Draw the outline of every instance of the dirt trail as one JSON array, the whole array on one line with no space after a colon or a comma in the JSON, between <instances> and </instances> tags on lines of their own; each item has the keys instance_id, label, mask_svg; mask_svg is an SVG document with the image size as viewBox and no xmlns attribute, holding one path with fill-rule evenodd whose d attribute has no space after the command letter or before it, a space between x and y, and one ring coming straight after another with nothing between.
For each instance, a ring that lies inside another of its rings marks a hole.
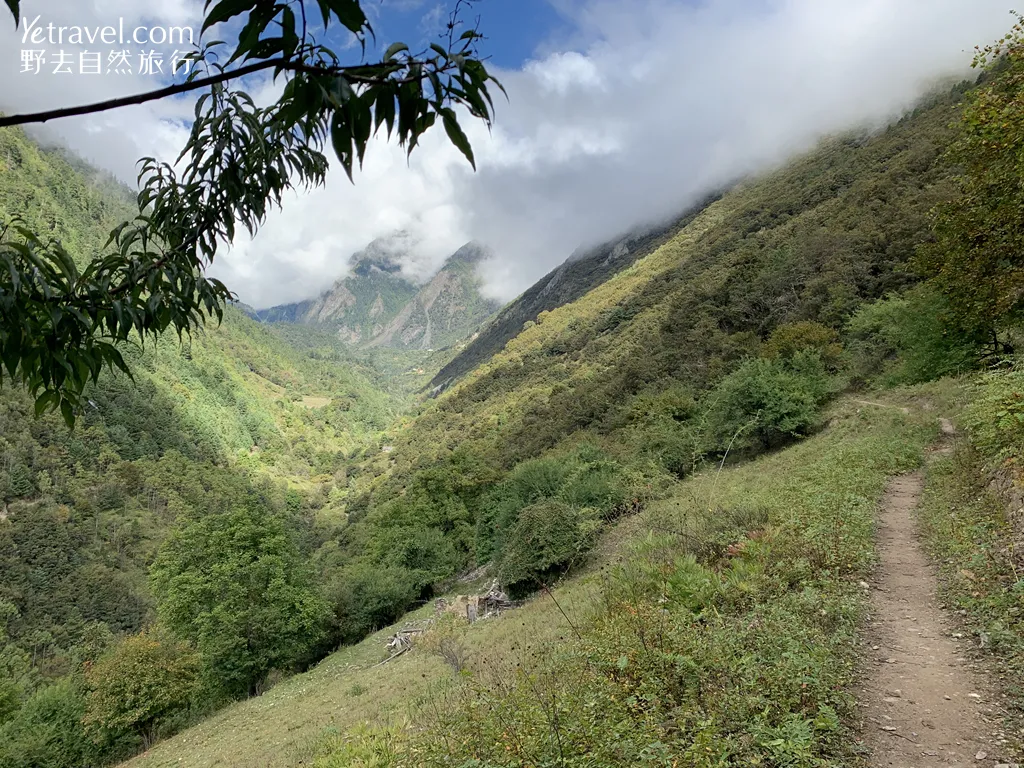
<instances>
[{"instance_id":1,"label":"dirt trail","mask_svg":"<svg viewBox=\"0 0 1024 768\"><path fill-rule=\"evenodd\" d=\"M991 766L1010 763L1000 730L999 713L993 692L978 672L972 668L953 635L956 627L938 604L936 573L921 547L913 511L923 490L923 472L895 478L889 485L881 507L878 532L880 563L872 581L872 617L868 634L869 647L865 686L861 696L863 739L870 750L872 767L915 768L926 766ZM944 443L937 453L948 453L952 425L943 419Z\"/></svg>"}]
</instances>

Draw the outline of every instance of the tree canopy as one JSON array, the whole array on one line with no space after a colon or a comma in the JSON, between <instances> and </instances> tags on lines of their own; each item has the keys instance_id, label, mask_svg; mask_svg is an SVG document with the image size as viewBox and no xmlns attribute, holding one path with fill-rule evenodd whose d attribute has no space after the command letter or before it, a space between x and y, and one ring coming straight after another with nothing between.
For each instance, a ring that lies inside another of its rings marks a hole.
<instances>
[{"instance_id":1,"label":"tree canopy","mask_svg":"<svg viewBox=\"0 0 1024 768\"><path fill-rule=\"evenodd\" d=\"M5 377L29 388L38 412L57 408L73 426L85 386L106 367L132 374L118 346L132 339L141 342L171 329L182 337L210 317L222 318L224 304L233 297L226 285L204 274L222 244L231 241L239 229L254 235L286 191L323 185L332 151L350 178L374 135L395 136L410 154L424 134L440 120L448 137L475 168L475 158L457 109L490 124L493 113L491 86L500 88L479 56L480 29L462 22L466 0L458 0L441 41L418 53L396 41L375 61L365 56L374 32L358 0L206 0L200 44L178 67L184 81L145 95L33 115L0 117L0 128L96 111L198 91L190 137L174 165L148 156L139 162L138 216L115 227L101 253L76 255L15 219L0 225L0 385ZM279 99L262 108L238 85L243 77L265 70L284 83ZM337 31L356 37L364 60L349 66L323 40ZM232 46L211 36L237 27L237 42ZM20 0L5 0L17 24Z\"/></svg>"},{"instance_id":2,"label":"tree canopy","mask_svg":"<svg viewBox=\"0 0 1024 768\"><path fill-rule=\"evenodd\" d=\"M273 668L283 669L302 662L323 638L329 617L329 606L315 591L311 571L304 563L282 520L267 511L258 498L235 509L207 516L186 525L169 537L152 567L151 576L161 618L177 635L190 641L203 655L211 683L233 697L255 693Z\"/></svg>"},{"instance_id":3,"label":"tree canopy","mask_svg":"<svg viewBox=\"0 0 1024 768\"><path fill-rule=\"evenodd\" d=\"M1014 28L996 43L977 49L974 66L984 71L980 85L971 92L963 113L958 140L950 147L947 158L962 171L957 180L957 193L938 207L935 225L936 242L921 249L920 264L949 301L952 323L990 335L995 353L1005 351L996 334L999 329L1020 319L1024 310L1024 273L1021 269L1024 246L1024 219L1019 215L1024 205L1024 188L1020 182L1024 169L1024 17L1019 16Z\"/></svg>"}]
</instances>

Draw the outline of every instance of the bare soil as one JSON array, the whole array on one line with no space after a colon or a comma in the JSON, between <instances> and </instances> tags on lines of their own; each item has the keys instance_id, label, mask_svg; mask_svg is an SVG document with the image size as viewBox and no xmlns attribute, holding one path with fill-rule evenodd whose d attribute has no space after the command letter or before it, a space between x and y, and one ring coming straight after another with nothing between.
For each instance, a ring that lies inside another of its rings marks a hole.
<instances>
[{"instance_id":1,"label":"bare soil","mask_svg":"<svg viewBox=\"0 0 1024 768\"><path fill-rule=\"evenodd\" d=\"M916 768L926 766L986 766L1013 764L1004 735L995 690L968 656L967 641L960 639L954 619L943 610L937 596L937 574L920 544L914 512L924 487L922 471L896 478L890 483L881 506L878 530L879 565L873 576L865 685L861 694L862 736L870 752L869 765L890 768ZM937 452L948 453L952 424L942 421L946 440Z\"/></svg>"}]
</instances>

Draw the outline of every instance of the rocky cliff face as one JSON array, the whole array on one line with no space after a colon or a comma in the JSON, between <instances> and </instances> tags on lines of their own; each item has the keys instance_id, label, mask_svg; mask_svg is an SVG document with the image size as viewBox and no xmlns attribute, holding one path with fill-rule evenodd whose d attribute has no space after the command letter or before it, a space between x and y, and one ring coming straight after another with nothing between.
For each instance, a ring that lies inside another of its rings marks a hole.
<instances>
[{"instance_id":1,"label":"rocky cliff face","mask_svg":"<svg viewBox=\"0 0 1024 768\"><path fill-rule=\"evenodd\" d=\"M412 349L443 348L471 335L500 305L481 296L476 269L480 261L490 255L488 251L475 243L467 244L448 259L440 271L425 284L418 286L403 275L393 240L375 242L353 257L351 274L337 282L317 299L256 312L255 316L266 322L289 322L333 328L342 340L355 345Z\"/></svg>"}]
</instances>

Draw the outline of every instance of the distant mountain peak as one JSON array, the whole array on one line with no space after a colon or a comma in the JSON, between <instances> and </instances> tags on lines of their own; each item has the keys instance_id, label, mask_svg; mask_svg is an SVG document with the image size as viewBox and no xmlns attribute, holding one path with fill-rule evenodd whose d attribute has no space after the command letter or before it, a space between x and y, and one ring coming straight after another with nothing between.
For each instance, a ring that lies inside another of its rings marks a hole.
<instances>
[{"instance_id":1,"label":"distant mountain peak","mask_svg":"<svg viewBox=\"0 0 1024 768\"><path fill-rule=\"evenodd\" d=\"M389 256L381 257L364 257L353 263L352 270L353 275L366 276L375 272L380 272L400 275L403 266Z\"/></svg>"},{"instance_id":2,"label":"distant mountain peak","mask_svg":"<svg viewBox=\"0 0 1024 768\"><path fill-rule=\"evenodd\" d=\"M447 258L442 270L451 265L459 263L472 264L477 264L494 256L494 252L486 246L476 241L470 241L457 250L457 251Z\"/></svg>"},{"instance_id":3,"label":"distant mountain peak","mask_svg":"<svg viewBox=\"0 0 1024 768\"><path fill-rule=\"evenodd\" d=\"M417 245L407 232L398 232L376 240L350 258L351 274L341 279L316 299L298 304L284 305L257 313L258 318L267 322L290 322L334 328L338 336L346 342L362 346L430 349L448 346L472 335L484 320L500 307L481 295L476 265L494 254L479 242L467 243L446 259L440 270L419 286L403 273L403 258Z\"/></svg>"},{"instance_id":4,"label":"distant mountain peak","mask_svg":"<svg viewBox=\"0 0 1024 768\"><path fill-rule=\"evenodd\" d=\"M368 275L376 271L392 274L400 274L403 267L399 257L405 253L412 244L409 236L401 231L391 236L375 239L367 247L351 256L349 261L353 274L363 276Z\"/></svg>"}]
</instances>

